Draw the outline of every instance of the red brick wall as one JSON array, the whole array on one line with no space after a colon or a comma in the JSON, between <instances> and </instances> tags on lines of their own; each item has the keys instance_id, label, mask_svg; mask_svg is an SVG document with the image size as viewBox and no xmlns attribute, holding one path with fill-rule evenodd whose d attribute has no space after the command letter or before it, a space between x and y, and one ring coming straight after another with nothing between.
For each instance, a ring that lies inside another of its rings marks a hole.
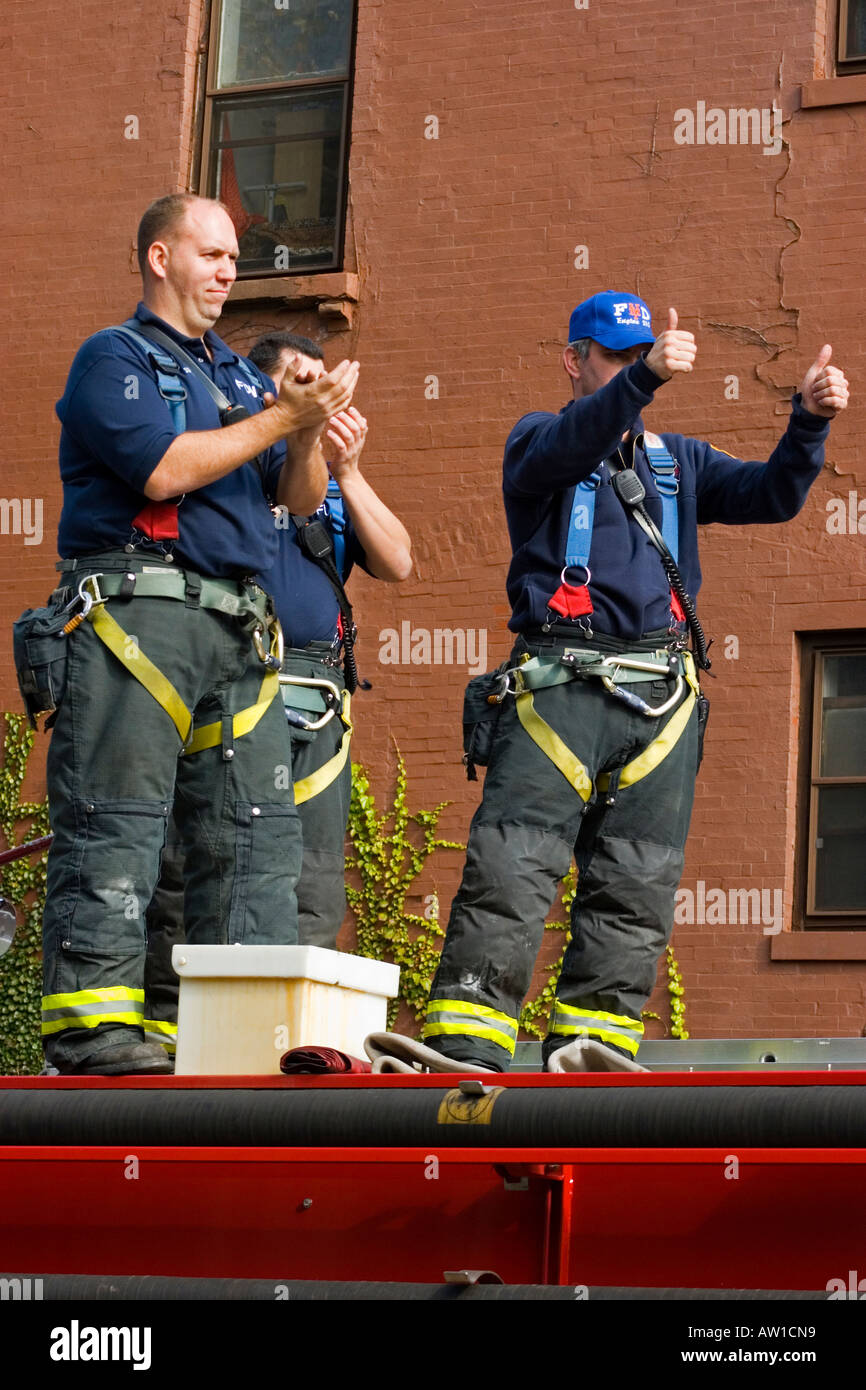
<instances>
[{"instance_id":1,"label":"red brick wall","mask_svg":"<svg viewBox=\"0 0 866 1390\"><path fill-rule=\"evenodd\" d=\"M351 333L326 335L316 315L275 305L227 309L225 336L242 345L267 326L298 326L323 340L330 362L349 351L363 362L358 402L370 420L367 475L413 532L417 573L398 589L352 580L363 631L358 661L375 690L358 698L356 755L368 765L380 800L391 794L395 742L407 761L414 808L452 799L441 826L448 838L464 838L479 791L462 780L459 719L465 668L379 664L379 633L387 628L468 628L487 632L490 667L508 652L504 583L508 554L499 490L502 444L514 419L530 408L558 408L568 398L559 359L571 307L598 288L636 289L662 321L670 303L699 340L695 374L661 390L647 423L696 435L744 457L765 458L784 427L788 398L823 341L830 341L856 392L862 385L863 154L857 106L798 110L799 84L823 73L827 6L799 0L730 0L685 10L673 0L590 0L585 10L566 0L428 3L360 0L346 265L361 275L361 298ZM6 360L14 365L0 409L5 440L2 494L45 497L45 543L0 536L3 624L49 590L58 500L54 406L75 348L85 334L126 314L138 295L128 256L138 214L150 196L187 185L193 122L193 75L202 14L198 1L119 11L85 0L64 30L44 29L23 0L9 0L4 53L9 100L0 117L0 164L11 196L0 241L7 266L0 323ZM699 788L683 886L782 889L786 927L792 902L799 684L795 632L866 625L863 539L827 535L826 501L865 485L855 449L860 400L833 429L826 468L800 517L785 528L709 529L703 534L703 625L716 639L710 737ZM863 965L772 962L761 925L676 927L692 1036L858 1034L866 1020ZM676 144L674 112L706 106L783 109L783 147ZM438 890L444 912L458 881L460 855L447 853L419 886L419 894ZM0 704L16 708L14 684L4 668ZM139 115L139 140L124 139L124 118ZM725 637L739 638L739 659L725 659ZM739 399L725 399L728 377L738 377ZM574 268L577 246L587 247L588 268ZM438 377L438 399L424 396L429 377ZM424 135L437 117L438 140Z\"/></svg>"}]
</instances>

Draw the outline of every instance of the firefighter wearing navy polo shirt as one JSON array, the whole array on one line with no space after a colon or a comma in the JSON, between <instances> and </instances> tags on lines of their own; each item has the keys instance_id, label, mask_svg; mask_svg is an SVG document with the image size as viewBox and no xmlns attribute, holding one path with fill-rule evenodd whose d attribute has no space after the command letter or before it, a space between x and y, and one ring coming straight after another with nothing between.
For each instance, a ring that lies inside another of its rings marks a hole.
<instances>
[{"instance_id":1,"label":"firefighter wearing navy polo shirt","mask_svg":"<svg viewBox=\"0 0 866 1390\"><path fill-rule=\"evenodd\" d=\"M292 683L280 684L291 736L291 772L302 831L302 868L296 889L299 944L334 949L345 911L345 835L351 794L350 709L341 654L340 615L336 593L324 570L308 557L299 540L306 518L281 511L277 519L278 551L273 565L256 578L271 595L286 638L282 676ZM329 420L323 438L331 475L326 498L316 514L331 535L336 573L345 582L354 563L385 582L400 582L411 573L411 542L405 529L360 472L359 462L367 434L367 420L353 407ZM148 936L146 1030L161 1036L170 1051L177 1018L177 977L170 964L171 947L184 941L183 853L171 825L158 890L147 914ZM287 332L274 332L256 341L248 357L279 389L285 375L312 381L325 374L321 350L312 340Z\"/></svg>"},{"instance_id":2,"label":"firefighter wearing navy polo shirt","mask_svg":"<svg viewBox=\"0 0 866 1390\"><path fill-rule=\"evenodd\" d=\"M543 1053L548 1070L632 1069L642 1034L641 1012L654 984L658 958L669 940L699 759L699 690L684 618L688 618L698 663L703 665L703 637L691 600L700 588L697 524L779 523L796 516L822 466L829 420L847 405L847 384L825 345L803 379L785 432L767 463L744 462L694 438L646 433L640 414L667 380L692 370L697 346L671 309L666 330L654 341L648 307L634 295L604 292L574 310L563 360L574 398L557 414L537 412L522 417L507 439L504 461L504 500L513 554L507 582L516 641L507 670L492 690L498 712L481 805L473 819L462 883L456 897L428 1007L423 1041L444 1057L501 1071L508 1067L547 912L574 853L578 872L572 927ZM653 531L679 570L681 591Z\"/></svg>"},{"instance_id":3,"label":"firefighter wearing navy polo shirt","mask_svg":"<svg viewBox=\"0 0 866 1390\"><path fill-rule=\"evenodd\" d=\"M139 226L138 247L145 292L130 329L106 329L87 340L76 356L58 409L63 506L59 534L61 592L72 599L66 692L59 707L48 757L48 791L54 840L49 857L44 932L43 1032L47 1062L63 1073L159 1073L172 1066L163 1047L144 1040L145 911L156 885L167 819L172 805L186 851L186 932L193 942L292 943L298 938L294 889L300 865L300 833L291 790L275 785L275 769L291 757L284 713L278 695L279 634L268 597L249 577L270 567L279 541L269 515L269 496L294 512L312 512L326 494L327 469L317 441L327 420L350 404L359 364L346 362L315 381L285 380L276 398L259 371L235 355L212 331L236 274L237 240L231 219L220 203L176 194L151 205ZM165 335L168 349L147 338L155 329ZM179 366L176 353L186 351L191 363Z\"/></svg>"},{"instance_id":4,"label":"firefighter wearing navy polo shirt","mask_svg":"<svg viewBox=\"0 0 866 1390\"><path fill-rule=\"evenodd\" d=\"M292 736L292 774L302 830L303 864L297 887L299 942L334 949L345 911L345 837L351 793L350 707L346 694L341 695L342 713L327 714L333 698L319 688L293 683L297 678L329 682L345 693L346 675L340 653L344 635L337 595L326 574L306 553L298 537L304 519L284 517L283 540L272 568L258 577L261 584L273 597L287 643L282 675L291 682L280 685ZM374 578L395 584L407 578L412 572L411 543L405 527L383 503L360 470L359 463L369 427L354 405L329 421L322 439L331 477L326 498L313 518L324 523L334 545L333 562L342 585L356 563ZM265 336L250 349L250 359L279 386L286 372L312 378L324 371L321 349L309 339L284 332ZM327 718L320 729L307 728Z\"/></svg>"}]
</instances>

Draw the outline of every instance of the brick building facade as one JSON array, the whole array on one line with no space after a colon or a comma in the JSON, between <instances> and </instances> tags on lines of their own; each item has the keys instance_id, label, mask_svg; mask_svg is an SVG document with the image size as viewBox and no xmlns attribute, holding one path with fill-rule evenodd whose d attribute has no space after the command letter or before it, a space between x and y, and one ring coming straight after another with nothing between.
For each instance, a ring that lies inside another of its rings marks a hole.
<instances>
[{"instance_id":1,"label":"brick building facade","mask_svg":"<svg viewBox=\"0 0 866 1390\"><path fill-rule=\"evenodd\" d=\"M319 270L290 258L287 273L239 280L219 331L239 348L270 327L295 328L320 340L330 363L351 354L363 363L357 402L371 421L365 472L414 537L416 574L396 589L355 575L352 589L363 628L358 663L375 688L358 699L355 756L367 766L380 802L390 797L397 744L407 764L413 809L450 799L440 831L463 840L478 794L460 769L460 706L470 663L492 667L507 654L506 535L499 488L502 445L514 419L531 408L557 409L569 398L559 358L572 305L601 288L633 289L650 302L659 323L671 303L700 344L696 372L660 390L647 424L699 436L738 456L766 458L784 427L789 397L824 341L852 381L853 406L832 430L825 467L802 514L787 527L705 530L702 623L715 638L710 735L694 813L676 942L692 1036L858 1035L866 1021L866 892L856 913L804 917L812 832L808 825L812 634L866 648L866 483L855 438L863 406L863 146L859 138L866 74L836 63L837 0L721 0L713 7L644 0L357 1L350 125L344 124L349 196L334 193L338 267ZM2 43L6 68L0 158L7 195L2 227L3 457L0 611L5 625L51 590L60 499L54 408L77 344L88 334L127 315L140 293L132 242L142 206L163 192L198 187L217 110L208 0L119 7L81 0L56 28L21 0L9 0ZM851 764L845 845L866 852L862 714L849 691ZM223 13L270 24L319 8L309 0L223 0ZM436 891L445 910L459 879L460 854L441 850L418 885L418 901ZM19 708L8 642L0 679L0 709Z\"/></svg>"}]
</instances>

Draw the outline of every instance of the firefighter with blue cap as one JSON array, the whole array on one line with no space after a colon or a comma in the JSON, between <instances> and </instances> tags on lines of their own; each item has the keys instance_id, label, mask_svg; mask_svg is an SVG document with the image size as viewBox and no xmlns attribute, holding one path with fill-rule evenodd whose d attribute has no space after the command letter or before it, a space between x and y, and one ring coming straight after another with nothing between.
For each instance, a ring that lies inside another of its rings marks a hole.
<instances>
[{"instance_id":1,"label":"firefighter with blue cap","mask_svg":"<svg viewBox=\"0 0 866 1390\"><path fill-rule=\"evenodd\" d=\"M696 438L647 432L640 416L668 380L692 372L698 346L671 308L665 330L655 338L648 306L633 293L602 292L574 309L563 359L573 399L557 414L536 411L520 419L509 435L504 456L504 502L512 549L507 585L516 642L506 667L469 684L464 720L466 761L488 764L482 802L472 822L465 866L431 991L423 1037L432 1057L502 1071L514 1055L519 1016L556 888L575 857L578 874L571 929L542 1055L548 1070L641 1069L635 1059L643 1032L641 1016L672 928L707 708L697 677L710 664L694 601L700 582L697 525L779 523L797 515L822 467L830 420L848 404L847 383L825 344L805 374L783 435L767 462L744 462Z\"/></svg>"}]
</instances>

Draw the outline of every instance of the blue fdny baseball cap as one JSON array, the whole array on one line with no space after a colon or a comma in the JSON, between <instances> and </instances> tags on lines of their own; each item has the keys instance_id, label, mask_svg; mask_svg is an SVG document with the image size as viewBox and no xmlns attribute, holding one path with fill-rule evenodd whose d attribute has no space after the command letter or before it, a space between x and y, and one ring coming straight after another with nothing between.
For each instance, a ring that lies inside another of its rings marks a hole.
<instances>
[{"instance_id":1,"label":"blue fdny baseball cap","mask_svg":"<svg viewBox=\"0 0 866 1390\"><path fill-rule=\"evenodd\" d=\"M650 310L644 301L634 295L607 291L595 294L574 309L569 322L569 343L585 338L592 339L612 350L622 350L637 345L652 344L655 340L652 330Z\"/></svg>"}]
</instances>

